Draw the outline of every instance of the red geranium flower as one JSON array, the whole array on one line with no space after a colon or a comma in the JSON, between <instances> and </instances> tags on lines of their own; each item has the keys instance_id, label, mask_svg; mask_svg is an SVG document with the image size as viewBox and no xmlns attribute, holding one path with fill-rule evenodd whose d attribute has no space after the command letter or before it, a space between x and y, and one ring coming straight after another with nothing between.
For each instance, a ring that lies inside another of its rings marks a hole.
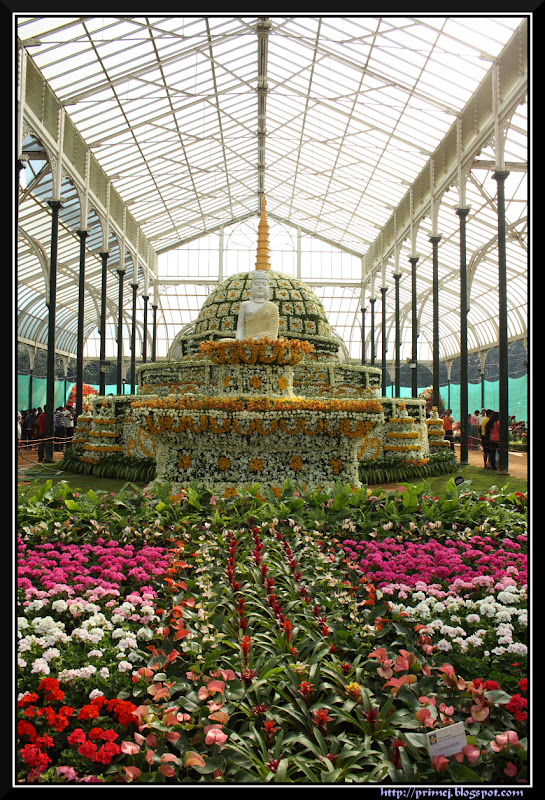
<instances>
[{"instance_id":1,"label":"red geranium flower","mask_svg":"<svg viewBox=\"0 0 545 800\"><path fill-rule=\"evenodd\" d=\"M44 691L45 700L49 702L56 700L64 700L65 693L60 688L59 680L55 678L49 678L45 677L39 684L39 689Z\"/></svg>"}]
</instances>

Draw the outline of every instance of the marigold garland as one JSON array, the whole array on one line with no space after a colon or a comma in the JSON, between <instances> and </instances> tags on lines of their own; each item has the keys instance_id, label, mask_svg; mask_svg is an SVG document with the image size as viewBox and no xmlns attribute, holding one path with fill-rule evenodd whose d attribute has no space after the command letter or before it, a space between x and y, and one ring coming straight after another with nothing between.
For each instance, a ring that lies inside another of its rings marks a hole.
<instances>
[{"instance_id":1,"label":"marigold garland","mask_svg":"<svg viewBox=\"0 0 545 800\"><path fill-rule=\"evenodd\" d=\"M193 397L171 395L163 398L155 396L147 399L132 401L132 408L152 411L159 410L173 410L204 411L209 410L241 412L258 412L282 410L293 410L316 411L324 413L350 412L374 414L379 414L383 412L383 407L379 400L373 398L364 400L356 399L323 400L303 397L287 398L279 398L257 397L253 398Z\"/></svg>"},{"instance_id":2,"label":"marigold garland","mask_svg":"<svg viewBox=\"0 0 545 800\"><path fill-rule=\"evenodd\" d=\"M215 364L276 364L290 366L297 364L308 354L314 350L314 345L307 341L295 339L276 339L263 338L254 340L248 339L243 340L211 341L202 342L199 347L200 353L208 357Z\"/></svg>"}]
</instances>

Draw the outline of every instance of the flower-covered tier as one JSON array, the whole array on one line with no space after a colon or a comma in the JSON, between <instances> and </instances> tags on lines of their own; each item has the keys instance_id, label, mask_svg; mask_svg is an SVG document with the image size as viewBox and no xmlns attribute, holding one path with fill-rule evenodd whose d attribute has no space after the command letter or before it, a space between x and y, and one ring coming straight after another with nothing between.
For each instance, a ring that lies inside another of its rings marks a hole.
<instances>
[{"instance_id":1,"label":"flower-covered tier","mask_svg":"<svg viewBox=\"0 0 545 800\"><path fill-rule=\"evenodd\" d=\"M441 451L450 447L450 442L444 438L444 426L443 421L440 417L436 406L433 406L430 417L426 421L428 433L428 440L430 452L436 452Z\"/></svg>"},{"instance_id":2,"label":"flower-covered tier","mask_svg":"<svg viewBox=\"0 0 545 800\"><path fill-rule=\"evenodd\" d=\"M422 428L417 426L415 417L409 416L405 401L400 401L397 407L397 415L389 417L389 424L384 445L384 454L397 457L408 463L417 464L427 463L427 437L424 441L422 434Z\"/></svg>"},{"instance_id":3,"label":"flower-covered tier","mask_svg":"<svg viewBox=\"0 0 545 800\"><path fill-rule=\"evenodd\" d=\"M201 481L220 493L256 484L279 489L286 478L312 489L334 484L338 481L359 487L357 454L366 436L384 421L382 405L378 400L346 400L324 401L301 398L260 397L256 395L236 398L222 397L212 398L172 395L168 398L148 397L133 402L133 413L153 440L157 441L157 480L167 481L176 487L183 487L195 480Z\"/></svg>"},{"instance_id":4,"label":"flower-covered tier","mask_svg":"<svg viewBox=\"0 0 545 800\"><path fill-rule=\"evenodd\" d=\"M200 345L199 352L210 359L213 364L219 367L217 378L216 390L219 396L255 395L269 397L293 397L293 366L300 363L307 353L314 351L314 345L304 341L283 339L274 340L263 338L256 340L234 340L215 342L205 342Z\"/></svg>"}]
</instances>

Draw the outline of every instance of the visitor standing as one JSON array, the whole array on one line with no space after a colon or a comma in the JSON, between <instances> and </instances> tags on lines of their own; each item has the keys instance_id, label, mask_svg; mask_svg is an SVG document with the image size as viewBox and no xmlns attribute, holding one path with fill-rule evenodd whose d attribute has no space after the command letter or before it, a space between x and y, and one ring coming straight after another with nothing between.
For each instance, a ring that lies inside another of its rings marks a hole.
<instances>
[{"instance_id":1,"label":"visitor standing","mask_svg":"<svg viewBox=\"0 0 545 800\"><path fill-rule=\"evenodd\" d=\"M444 438L450 442L450 449L454 451L453 430L455 421L452 415L452 409L447 409L443 421L444 434Z\"/></svg>"},{"instance_id":2,"label":"visitor standing","mask_svg":"<svg viewBox=\"0 0 545 800\"><path fill-rule=\"evenodd\" d=\"M500 431L499 412L493 411L490 416L487 424L488 444L488 464L491 469L497 469L496 462L496 457L499 450Z\"/></svg>"},{"instance_id":3,"label":"visitor standing","mask_svg":"<svg viewBox=\"0 0 545 800\"><path fill-rule=\"evenodd\" d=\"M470 417L470 445L471 449L478 449L480 444L479 417L479 411L477 408Z\"/></svg>"},{"instance_id":4,"label":"visitor standing","mask_svg":"<svg viewBox=\"0 0 545 800\"><path fill-rule=\"evenodd\" d=\"M483 418L481 422L481 442L483 453L483 462L484 468L488 468L488 458L489 452L488 435L487 428L490 416L494 412L490 409L483 410L484 414Z\"/></svg>"},{"instance_id":5,"label":"visitor standing","mask_svg":"<svg viewBox=\"0 0 545 800\"><path fill-rule=\"evenodd\" d=\"M29 409L25 417L23 429L23 438L26 442L30 443L34 437L37 417L37 413L35 408Z\"/></svg>"},{"instance_id":6,"label":"visitor standing","mask_svg":"<svg viewBox=\"0 0 545 800\"><path fill-rule=\"evenodd\" d=\"M45 450L46 429L47 423L46 406L37 417L35 430L36 434L38 455L38 462L44 462Z\"/></svg>"},{"instance_id":7,"label":"visitor standing","mask_svg":"<svg viewBox=\"0 0 545 800\"><path fill-rule=\"evenodd\" d=\"M74 429L74 417L71 406L67 404L63 413L63 416L65 428L66 446L69 446L73 435Z\"/></svg>"},{"instance_id":8,"label":"visitor standing","mask_svg":"<svg viewBox=\"0 0 545 800\"><path fill-rule=\"evenodd\" d=\"M56 410L54 416L55 442L55 451L61 451L64 449L66 433L66 429L64 417L63 407L59 406Z\"/></svg>"}]
</instances>

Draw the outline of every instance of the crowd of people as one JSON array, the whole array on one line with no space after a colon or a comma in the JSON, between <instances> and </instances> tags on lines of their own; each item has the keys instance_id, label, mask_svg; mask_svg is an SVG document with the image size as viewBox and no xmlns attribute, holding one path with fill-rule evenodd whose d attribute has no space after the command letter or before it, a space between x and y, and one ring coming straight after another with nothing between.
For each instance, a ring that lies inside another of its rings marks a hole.
<instances>
[{"instance_id":1,"label":"crowd of people","mask_svg":"<svg viewBox=\"0 0 545 800\"><path fill-rule=\"evenodd\" d=\"M477 409L468 417L468 446L470 450L482 450L483 456L483 469L497 469L498 453L500 445L500 416L498 412L488 408ZM445 438L450 444L450 449L454 450L455 435L460 431L460 422L456 421L452 415L452 409L449 408L441 414Z\"/></svg>"},{"instance_id":2,"label":"crowd of people","mask_svg":"<svg viewBox=\"0 0 545 800\"><path fill-rule=\"evenodd\" d=\"M17 427L18 443L20 447L37 449L39 463L43 462L45 455L45 447L47 435L47 409L39 407L17 412ZM63 451L70 443L75 425L75 410L72 404L68 403L64 406L59 406L54 413L54 451Z\"/></svg>"},{"instance_id":3,"label":"crowd of people","mask_svg":"<svg viewBox=\"0 0 545 800\"><path fill-rule=\"evenodd\" d=\"M484 464L484 468L497 469L497 459L499 450L500 438L500 422L499 413L490 409L482 409L480 415L476 415L478 420L480 417L480 433ZM474 417L477 412L472 416Z\"/></svg>"},{"instance_id":4,"label":"crowd of people","mask_svg":"<svg viewBox=\"0 0 545 800\"><path fill-rule=\"evenodd\" d=\"M484 408L480 410L476 409L468 418L468 448L474 450L482 449L483 454L483 468L497 469L497 463L500 440L500 431L499 412ZM447 409L442 416L443 420L444 438L450 442L450 446L453 451L455 432L460 429L460 423L456 422L452 414L452 409Z\"/></svg>"}]
</instances>

